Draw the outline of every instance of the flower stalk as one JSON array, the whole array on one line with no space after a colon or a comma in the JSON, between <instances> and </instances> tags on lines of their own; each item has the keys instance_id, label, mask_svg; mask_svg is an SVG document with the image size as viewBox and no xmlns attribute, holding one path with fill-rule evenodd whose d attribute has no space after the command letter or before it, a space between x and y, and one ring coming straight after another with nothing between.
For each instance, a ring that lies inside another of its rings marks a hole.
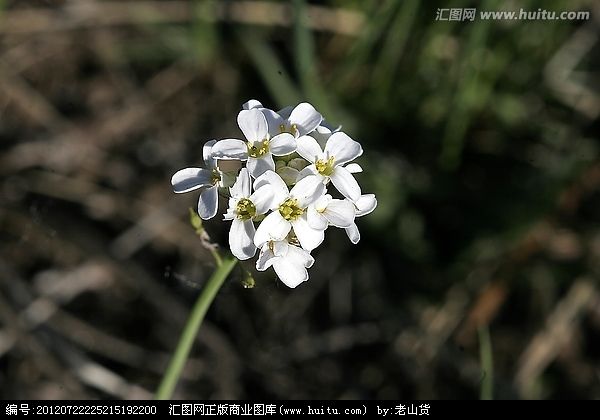
<instances>
[{"instance_id":1,"label":"flower stalk","mask_svg":"<svg viewBox=\"0 0 600 420\"><path fill-rule=\"evenodd\" d=\"M322 243L328 227L344 228L353 245L361 239L355 218L372 212L378 204L374 194L363 194L353 174L362 172L362 167L352 161L363 154L362 146L340 130L329 128L320 113L310 104L305 102L276 111L263 107L258 100L250 100L243 105L236 120L246 140L232 138L207 141L202 150L205 167L190 167L179 170L170 178L175 194L200 190L197 214L190 209L190 220L205 247L214 255L217 267L195 304L167 370L156 394L156 399L167 399L171 397L185 364L201 323L216 294L238 260L249 260L259 253L256 263L256 271L265 271L272 267L280 281L292 289L309 279L308 269L316 262L310 253ZM233 256L223 259L203 228L201 222L212 218L217 214L219 193L228 197L228 208L222 219L231 222L229 233L230 250ZM345 197L335 200L327 191L330 183ZM255 281L249 271L241 284L247 288L254 287Z\"/></svg>"},{"instance_id":2,"label":"flower stalk","mask_svg":"<svg viewBox=\"0 0 600 420\"><path fill-rule=\"evenodd\" d=\"M235 257L231 257L222 258L216 269L204 287L193 308L179 340L178 344L157 391L155 395L155 399L160 400L170 399L178 382L186 362L199 329L209 308L222 285L238 261Z\"/></svg>"}]
</instances>

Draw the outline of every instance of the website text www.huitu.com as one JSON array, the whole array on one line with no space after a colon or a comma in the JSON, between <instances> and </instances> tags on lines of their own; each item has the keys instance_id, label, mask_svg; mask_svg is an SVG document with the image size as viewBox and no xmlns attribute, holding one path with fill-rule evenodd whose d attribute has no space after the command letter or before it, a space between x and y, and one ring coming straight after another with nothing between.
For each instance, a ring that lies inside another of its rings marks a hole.
<instances>
[{"instance_id":1,"label":"website text www.huitu.com","mask_svg":"<svg viewBox=\"0 0 600 420\"><path fill-rule=\"evenodd\" d=\"M477 19L482 20L523 20L527 21L548 20L564 20L573 21L590 19L590 11L550 11L545 9L529 10L522 9L509 11L505 10L499 11L479 11L475 8L437 8L435 20L440 21L473 21Z\"/></svg>"}]
</instances>

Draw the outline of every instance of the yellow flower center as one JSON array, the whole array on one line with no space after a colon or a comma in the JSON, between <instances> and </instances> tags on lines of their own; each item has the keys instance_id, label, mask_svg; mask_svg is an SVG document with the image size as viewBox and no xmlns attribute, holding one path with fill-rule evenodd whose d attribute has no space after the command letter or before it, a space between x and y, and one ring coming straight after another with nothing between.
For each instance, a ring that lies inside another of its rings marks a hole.
<instances>
[{"instance_id":1,"label":"yellow flower center","mask_svg":"<svg viewBox=\"0 0 600 420\"><path fill-rule=\"evenodd\" d=\"M248 220L256 215L256 208L252 201L246 198L242 198L237 202L235 212L236 210L236 217L241 220Z\"/></svg>"},{"instance_id":2,"label":"yellow flower center","mask_svg":"<svg viewBox=\"0 0 600 420\"><path fill-rule=\"evenodd\" d=\"M291 126L286 126L286 124L281 124L279 128L281 134L286 132L291 134L295 136L296 135L298 131L297 126L296 124L291 124Z\"/></svg>"},{"instance_id":3,"label":"yellow flower center","mask_svg":"<svg viewBox=\"0 0 600 420\"><path fill-rule=\"evenodd\" d=\"M332 173L334 169L334 157L330 157L326 160L322 159L320 159L315 162L315 166L318 173L324 176L330 176Z\"/></svg>"},{"instance_id":4,"label":"yellow flower center","mask_svg":"<svg viewBox=\"0 0 600 420\"><path fill-rule=\"evenodd\" d=\"M213 185L217 185L221 180L221 176L220 172L216 169L213 169L211 175L211 182Z\"/></svg>"},{"instance_id":5,"label":"yellow flower center","mask_svg":"<svg viewBox=\"0 0 600 420\"><path fill-rule=\"evenodd\" d=\"M269 152L269 141L268 139L264 139L261 141L256 142L252 145L248 144L248 155L251 157L255 158L259 158L263 156Z\"/></svg>"},{"instance_id":6,"label":"yellow flower center","mask_svg":"<svg viewBox=\"0 0 600 420\"><path fill-rule=\"evenodd\" d=\"M283 218L288 221L294 221L300 217L304 213L304 209L300 208L296 199L288 198L279 206L279 211Z\"/></svg>"}]
</instances>

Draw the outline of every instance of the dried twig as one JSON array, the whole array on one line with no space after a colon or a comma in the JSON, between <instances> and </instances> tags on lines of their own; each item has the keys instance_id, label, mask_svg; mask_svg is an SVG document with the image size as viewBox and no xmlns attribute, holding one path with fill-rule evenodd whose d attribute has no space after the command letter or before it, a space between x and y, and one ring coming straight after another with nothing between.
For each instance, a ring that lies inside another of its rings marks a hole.
<instances>
[{"instance_id":1,"label":"dried twig","mask_svg":"<svg viewBox=\"0 0 600 420\"><path fill-rule=\"evenodd\" d=\"M573 284L568 293L558 304L547 320L545 329L535 336L522 354L519 361L515 381L517 387L523 398L535 398L536 394L534 386L540 375L550 363L554 360L561 350L570 340L580 317L585 311L589 303L598 299L598 291L589 279L580 279Z\"/></svg>"},{"instance_id":2,"label":"dried twig","mask_svg":"<svg viewBox=\"0 0 600 420\"><path fill-rule=\"evenodd\" d=\"M21 34L42 33L111 26L170 23L189 23L197 19L207 22L223 21L253 25L270 26L292 26L293 11L290 5L264 1L215 2L197 12L194 11L190 3L185 1L176 1L162 2L158 1L110 2L69 2L64 10L36 9L10 10L5 12L4 21L0 29L0 33L13 34ZM330 32L345 35L357 35L362 29L365 17L358 11L311 5L308 9L309 19L307 23L310 28L317 31Z\"/></svg>"}]
</instances>

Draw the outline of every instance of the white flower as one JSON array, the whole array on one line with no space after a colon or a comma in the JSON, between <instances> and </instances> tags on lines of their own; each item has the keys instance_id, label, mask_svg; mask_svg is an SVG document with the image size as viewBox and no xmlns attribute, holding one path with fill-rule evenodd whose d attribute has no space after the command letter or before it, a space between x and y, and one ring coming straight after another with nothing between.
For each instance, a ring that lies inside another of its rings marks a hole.
<instances>
[{"instance_id":1,"label":"white flower","mask_svg":"<svg viewBox=\"0 0 600 420\"><path fill-rule=\"evenodd\" d=\"M263 108L263 106L261 102L257 100L253 99L251 99L242 105L242 109L247 110L249 110L255 108L259 109Z\"/></svg>"},{"instance_id":2,"label":"white flower","mask_svg":"<svg viewBox=\"0 0 600 420\"><path fill-rule=\"evenodd\" d=\"M261 248L259 256L256 263L257 270L264 271L272 266L280 280L287 286L291 288L295 288L301 283L308 280L309 276L307 270L314 264L314 259L306 250L291 244L285 241L269 241L264 243Z\"/></svg>"},{"instance_id":3,"label":"white flower","mask_svg":"<svg viewBox=\"0 0 600 420\"><path fill-rule=\"evenodd\" d=\"M178 171L172 176L171 183L175 193L185 193L201 188L205 188L200 195L198 203L198 213L201 218L206 220L215 216L218 206L218 187L229 187L229 174L220 171L216 164L216 160L212 156L212 149L217 140L212 140L203 145L203 156L206 168L200 168L192 167L183 169Z\"/></svg>"},{"instance_id":4,"label":"white flower","mask_svg":"<svg viewBox=\"0 0 600 420\"><path fill-rule=\"evenodd\" d=\"M199 189L198 213L204 220L213 217L217 212L219 191L229 196L228 207L223 219L231 222L228 238L231 251L238 260L252 259L260 250L256 263L256 270L264 271L271 267L282 282L292 289L310 278L307 269L316 261L309 253L323 242L326 230L331 226L344 229L351 242L355 244L360 240L360 233L354 220L373 211L378 204L374 194L363 194L353 174L363 171L362 167L352 161L363 154L361 145L337 128L329 125L310 103L301 103L295 107L286 107L276 112L264 107L258 100L252 99L242 105L236 120L246 140L230 138L218 141L213 140L206 143L202 150L206 168L185 168L175 173L171 180L175 193L182 193ZM331 183L345 198L339 200L326 192Z\"/></svg>"},{"instance_id":5,"label":"white flower","mask_svg":"<svg viewBox=\"0 0 600 420\"><path fill-rule=\"evenodd\" d=\"M320 126L319 126L309 135L316 140L320 147L324 149L329 138L333 134L341 130L342 126L338 126L337 128L334 128L324 120L323 120ZM363 172L362 168L359 164L355 163L350 163L344 166L351 174Z\"/></svg>"},{"instance_id":6,"label":"white flower","mask_svg":"<svg viewBox=\"0 0 600 420\"><path fill-rule=\"evenodd\" d=\"M353 203L355 207L355 217L361 217L370 213L376 208L377 204L376 198L374 194L365 194L360 196L358 200ZM346 233L351 242L354 244L358 243L360 239L360 233L356 224L352 223L350 226L345 228Z\"/></svg>"},{"instance_id":7,"label":"white flower","mask_svg":"<svg viewBox=\"0 0 600 420\"><path fill-rule=\"evenodd\" d=\"M273 197L271 185L264 185L251 193L251 180L247 168L242 168L235 183L230 189L229 207L224 217L225 220L232 220L232 224L229 232L229 242L232 254L237 258L241 260L245 260L253 257L257 251L253 241L255 232L255 229L253 221L256 216L264 214L268 211L272 203Z\"/></svg>"},{"instance_id":8,"label":"white flower","mask_svg":"<svg viewBox=\"0 0 600 420\"><path fill-rule=\"evenodd\" d=\"M296 143L294 137L288 133L281 133L271 138L265 116L261 111L256 108L242 110L238 115L237 121L240 128L248 142L236 139L227 139L221 140L214 145L212 152L214 157L220 159L229 159L247 161L247 167L251 176L257 178L266 171L275 169L273 155L278 156L288 155L296 150Z\"/></svg>"},{"instance_id":9,"label":"white flower","mask_svg":"<svg viewBox=\"0 0 600 420\"><path fill-rule=\"evenodd\" d=\"M354 224L355 212L355 205L348 200L333 199L331 195L327 194L320 197L311 205L307 208L307 221L312 228L322 230L326 229L329 225L341 228L348 228Z\"/></svg>"},{"instance_id":10,"label":"white flower","mask_svg":"<svg viewBox=\"0 0 600 420\"><path fill-rule=\"evenodd\" d=\"M302 171L299 176L301 177L311 174L319 176L325 183L331 180L335 187L346 197L352 200L356 200L361 196L361 191L360 187L350 171L346 168L343 165L362 155L363 151L361 145L342 132L335 132L328 138L324 152L321 148L316 140L310 136L303 136L298 139L297 153L312 163Z\"/></svg>"},{"instance_id":11,"label":"white flower","mask_svg":"<svg viewBox=\"0 0 600 420\"><path fill-rule=\"evenodd\" d=\"M312 250L322 243L325 231L312 228L307 222L307 207L324 194L325 186L317 176L309 176L301 180L289 191L286 185L279 175L273 172L269 171L255 183L255 188L259 188L264 184L271 185L273 192L273 199L272 212L264 219L257 229L254 239L255 245L260 248L266 243L272 241L280 241L287 237L292 227L301 247L308 251Z\"/></svg>"},{"instance_id":12,"label":"white flower","mask_svg":"<svg viewBox=\"0 0 600 420\"><path fill-rule=\"evenodd\" d=\"M310 133L316 129L321 123L323 119L322 115L309 103L304 102L299 104L295 108L287 107L277 112L266 108L259 108L265 116L267 120L270 134L275 135L279 133L290 133L296 138Z\"/></svg>"},{"instance_id":13,"label":"white flower","mask_svg":"<svg viewBox=\"0 0 600 420\"><path fill-rule=\"evenodd\" d=\"M328 124L324 119L321 123L310 135L317 140L318 144L323 148L325 147L327 141L332 134L341 130L341 126L334 128Z\"/></svg>"}]
</instances>

